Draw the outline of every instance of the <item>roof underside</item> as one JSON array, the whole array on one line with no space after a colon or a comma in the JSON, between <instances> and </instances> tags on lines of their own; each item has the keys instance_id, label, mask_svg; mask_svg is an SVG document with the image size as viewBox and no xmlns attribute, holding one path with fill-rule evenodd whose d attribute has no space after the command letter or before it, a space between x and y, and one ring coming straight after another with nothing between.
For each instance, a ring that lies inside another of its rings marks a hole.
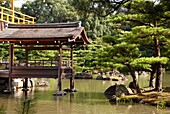
<instances>
[{"instance_id":1,"label":"roof underside","mask_svg":"<svg viewBox=\"0 0 170 114\"><path fill-rule=\"evenodd\" d=\"M8 24L8 27L4 28L5 29L0 32L0 42L8 42L17 44L28 45L50 45L63 44L65 45L76 44L80 45L89 44L88 37L87 39L86 33L84 27L79 27L79 23L77 22L73 22L75 23L60 23L42 24L24 25L12 24Z\"/></svg>"}]
</instances>

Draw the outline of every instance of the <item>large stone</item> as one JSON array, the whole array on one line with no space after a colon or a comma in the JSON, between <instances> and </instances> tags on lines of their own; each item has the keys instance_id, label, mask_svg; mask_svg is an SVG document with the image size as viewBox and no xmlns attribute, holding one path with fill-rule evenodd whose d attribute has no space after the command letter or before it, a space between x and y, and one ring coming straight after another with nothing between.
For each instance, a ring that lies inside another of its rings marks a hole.
<instances>
[{"instance_id":1,"label":"large stone","mask_svg":"<svg viewBox=\"0 0 170 114\"><path fill-rule=\"evenodd\" d=\"M111 86L103 93L107 96L114 96L112 95L119 97L123 95L129 95L134 93L130 90L132 89L127 88L125 85L121 84L116 84Z\"/></svg>"}]
</instances>

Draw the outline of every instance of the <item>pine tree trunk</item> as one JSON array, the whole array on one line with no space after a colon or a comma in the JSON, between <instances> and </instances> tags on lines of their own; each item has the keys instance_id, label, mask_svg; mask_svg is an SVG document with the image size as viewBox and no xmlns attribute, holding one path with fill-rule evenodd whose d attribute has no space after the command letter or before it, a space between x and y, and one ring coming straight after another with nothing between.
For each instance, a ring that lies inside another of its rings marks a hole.
<instances>
[{"instance_id":1,"label":"pine tree trunk","mask_svg":"<svg viewBox=\"0 0 170 114\"><path fill-rule=\"evenodd\" d=\"M157 70L156 73L156 82L155 89L156 91L160 91L162 88L162 64L161 63L157 63L156 66L157 67L156 70ZM158 36L156 34L154 40L154 45L155 57L160 57L161 56L160 52L160 48ZM155 19L154 23L154 27L157 27L157 22Z\"/></svg>"},{"instance_id":2,"label":"pine tree trunk","mask_svg":"<svg viewBox=\"0 0 170 114\"><path fill-rule=\"evenodd\" d=\"M156 75L156 81L155 90L157 91L161 91L162 89L162 65L163 64L159 63L157 65L157 75L156 73L157 77Z\"/></svg>"},{"instance_id":3,"label":"pine tree trunk","mask_svg":"<svg viewBox=\"0 0 170 114\"><path fill-rule=\"evenodd\" d=\"M156 82L155 89L156 91L160 91L162 88L162 64L161 63L157 63L156 66ZM160 57L160 47L158 38L155 36L154 40L155 46L154 45L155 49L155 55L156 57Z\"/></svg>"},{"instance_id":4,"label":"pine tree trunk","mask_svg":"<svg viewBox=\"0 0 170 114\"><path fill-rule=\"evenodd\" d=\"M130 71L131 77L132 75L133 82L135 86L136 90L138 94L141 94L140 88L138 82L137 78L136 77L135 72L128 63L127 65Z\"/></svg>"},{"instance_id":5,"label":"pine tree trunk","mask_svg":"<svg viewBox=\"0 0 170 114\"><path fill-rule=\"evenodd\" d=\"M156 64L153 64L152 67L151 75L150 76L149 87L155 87L155 83L154 82L155 76L154 76L156 72L157 68L156 70Z\"/></svg>"}]
</instances>

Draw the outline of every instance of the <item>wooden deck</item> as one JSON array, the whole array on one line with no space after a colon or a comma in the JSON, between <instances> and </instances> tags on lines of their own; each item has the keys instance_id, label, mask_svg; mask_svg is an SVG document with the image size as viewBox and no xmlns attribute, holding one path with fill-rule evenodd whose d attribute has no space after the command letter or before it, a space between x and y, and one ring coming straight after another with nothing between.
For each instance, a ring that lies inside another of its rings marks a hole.
<instances>
[{"instance_id":1,"label":"wooden deck","mask_svg":"<svg viewBox=\"0 0 170 114\"><path fill-rule=\"evenodd\" d=\"M58 76L62 75L64 77L70 77L72 73L72 67L70 65L70 61L62 61L62 66L59 71L58 62L59 61L55 61L39 60L33 60L28 62L28 65L30 66L25 66L25 61L21 60L23 61L16 61L14 62L15 66L12 67L11 78L58 78ZM9 73L8 66L9 63L5 62L6 63L1 63L1 65L4 65L4 70L0 70L0 77L9 77Z\"/></svg>"},{"instance_id":2,"label":"wooden deck","mask_svg":"<svg viewBox=\"0 0 170 114\"><path fill-rule=\"evenodd\" d=\"M12 67L12 71L11 78L58 78L58 77L61 73L62 77L71 77L72 68L70 67L62 67L62 68L59 72L58 67ZM0 70L0 77L7 78L9 77L9 70Z\"/></svg>"}]
</instances>

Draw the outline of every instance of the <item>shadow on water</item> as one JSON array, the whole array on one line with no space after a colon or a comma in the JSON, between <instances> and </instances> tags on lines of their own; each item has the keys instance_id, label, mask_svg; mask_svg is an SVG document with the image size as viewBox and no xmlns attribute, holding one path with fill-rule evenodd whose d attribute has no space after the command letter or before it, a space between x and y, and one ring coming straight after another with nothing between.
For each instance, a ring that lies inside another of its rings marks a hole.
<instances>
[{"instance_id":1,"label":"shadow on water","mask_svg":"<svg viewBox=\"0 0 170 114\"><path fill-rule=\"evenodd\" d=\"M98 104L103 104L107 102L108 101L104 94L100 92L79 92L77 93L69 93L70 95L70 102L79 103L89 104L93 105Z\"/></svg>"},{"instance_id":2,"label":"shadow on water","mask_svg":"<svg viewBox=\"0 0 170 114\"><path fill-rule=\"evenodd\" d=\"M67 93L67 95L65 96L54 96L53 99L57 102L67 102L69 101L70 103L79 104L93 105L98 104L98 105L100 104L105 105L103 104L108 104L109 101L108 100L103 93L99 92L79 92L75 93Z\"/></svg>"}]
</instances>

